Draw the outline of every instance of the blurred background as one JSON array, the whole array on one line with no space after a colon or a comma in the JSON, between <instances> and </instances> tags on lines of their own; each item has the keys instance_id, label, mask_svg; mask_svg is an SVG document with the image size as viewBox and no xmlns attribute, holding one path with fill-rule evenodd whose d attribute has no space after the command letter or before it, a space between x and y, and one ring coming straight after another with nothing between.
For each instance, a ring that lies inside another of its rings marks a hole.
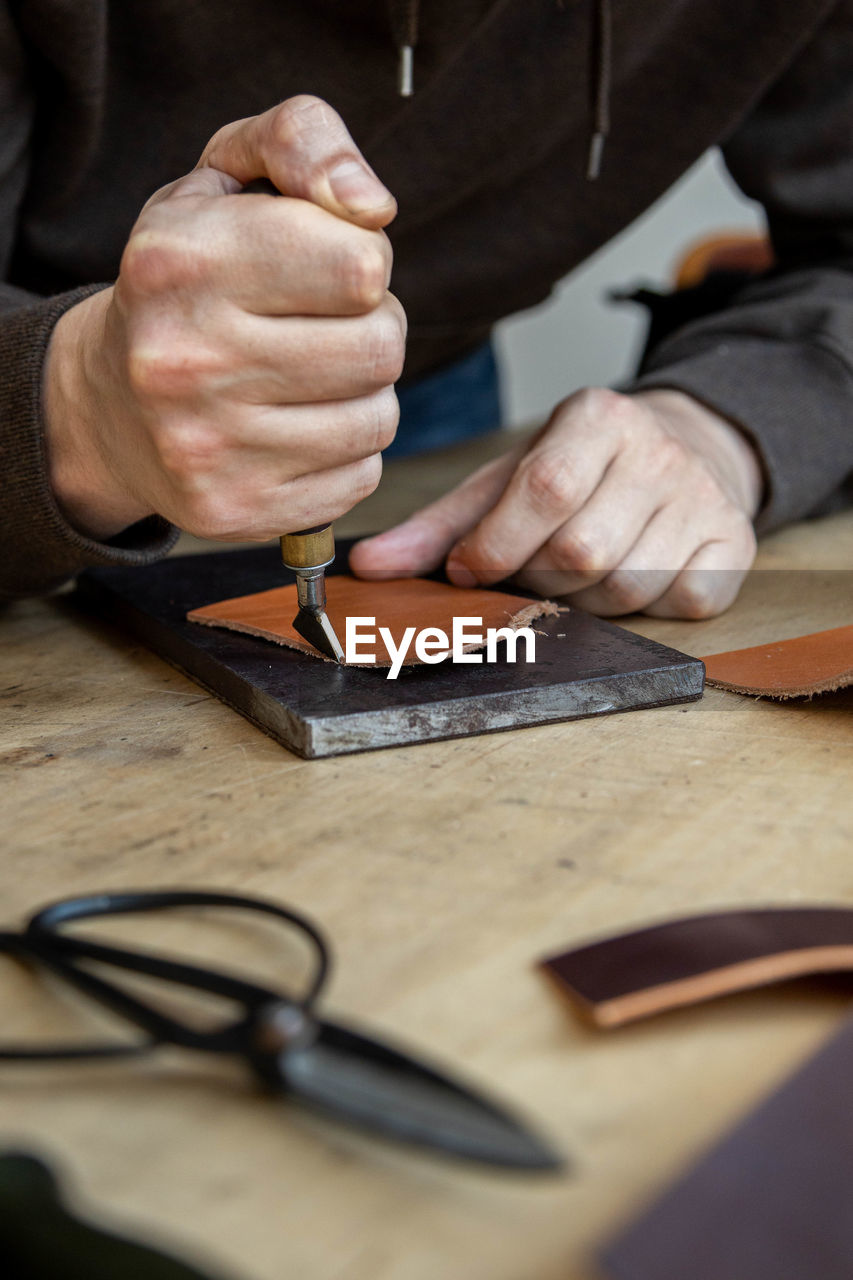
<instances>
[{"instance_id":1,"label":"blurred background","mask_svg":"<svg viewBox=\"0 0 853 1280\"><path fill-rule=\"evenodd\" d=\"M678 262L697 241L719 232L763 230L764 220L761 207L746 199L731 181L716 149L701 158L673 189L635 223L561 283L547 302L502 322L496 329L496 343L502 379L505 425L516 426L544 418L560 400L583 385L613 385L631 373L644 341L646 310L635 304L609 302L607 292L643 284L663 290L670 289Z\"/></svg>"}]
</instances>

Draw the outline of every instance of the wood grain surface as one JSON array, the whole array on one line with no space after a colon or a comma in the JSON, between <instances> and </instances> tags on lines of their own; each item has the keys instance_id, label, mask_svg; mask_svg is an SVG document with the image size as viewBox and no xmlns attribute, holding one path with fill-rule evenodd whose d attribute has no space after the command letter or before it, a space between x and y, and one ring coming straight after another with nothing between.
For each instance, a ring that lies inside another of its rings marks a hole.
<instances>
[{"instance_id":1,"label":"wood grain surface","mask_svg":"<svg viewBox=\"0 0 853 1280\"><path fill-rule=\"evenodd\" d=\"M535 965L541 956L626 927L727 907L814 902L853 905L853 690L779 705L712 689L696 704L315 762L300 761L148 652L108 628L83 620L63 597L17 604L0 617L0 755L3 791L2 924L16 925L32 907L64 894L119 887L204 886L270 895L311 912L332 935L337 959L326 1008L417 1045L526 1110L575 1159L573 1176L538 1183L444 1164L353 1135L252 1093L239 1066L171 1053L150 1064L0 1069L0 1142L39 1150L72 1173L83 1206L252 1280L592 1280L591 1250L831 1033L849 1002L849 993L801 985L729 998L604 1035L578 1023ZM766 541L756 570L730 613L703 624L633 618L625 625L695 655L848 624L853 618L853 514L790 529ZM177 917L166 926L138 925L134 935L290 981L300 960L286 939L217 920L197 932ZM436 460L389 464L381 490L338 527L341 534L381 527L442 489L504 440L493 439ZM0 996L4 1036L80 1030L82 1012L51 987L4 960Z\"/></svg>"}]
</instances>

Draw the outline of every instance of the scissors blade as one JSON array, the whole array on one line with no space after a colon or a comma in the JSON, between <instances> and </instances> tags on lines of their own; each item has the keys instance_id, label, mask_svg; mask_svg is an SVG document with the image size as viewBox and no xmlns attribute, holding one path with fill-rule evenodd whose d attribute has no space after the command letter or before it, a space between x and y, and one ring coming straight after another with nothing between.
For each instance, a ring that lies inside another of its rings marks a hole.
<instances>
[{"instance_id":1,"label":"scissors blade","mask_svg":"<svg viewBox=\"0 0 853 1280\"><path fill-rule=\"evenodd\" d=\"M421 1145L468 1160L528 1171L556 1171L565 1167L562 1158L527 1126L498 1104L386 1044L335 1023L318 1020L313 1041L284 1050L274 1059L280 1086L302 1102L390 1138ZM262 1072L270 1080L269 1070Z\"/></svg>"}]
</instances>

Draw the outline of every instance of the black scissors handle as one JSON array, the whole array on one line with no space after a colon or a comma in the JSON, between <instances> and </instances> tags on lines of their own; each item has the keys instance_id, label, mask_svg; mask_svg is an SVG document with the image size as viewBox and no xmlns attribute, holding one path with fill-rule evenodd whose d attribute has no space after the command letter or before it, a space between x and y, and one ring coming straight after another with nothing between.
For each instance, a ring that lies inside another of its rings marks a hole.
<instances>
[{"instance_id":1,"label":"black scissors handle","mask_svg":"<svg viewBox=\"0 0 853 1280\"><path fill-rule=\"evenodd\" d=\"M330 962L329 948L321 931L304 915L264 899L207 891L173 890L127 892L95 895L61 900L37 911L29 921L26 930L27 936L45 936L54 944L82 955L84 949L98 945L64 935L63 926L80 920L191 907L214 907L255 911L270 915L295 927L312 942L316 957L316 968L307 990L300 998L300 1003L307 1007L313 1003L329 976ZM264 992L264 998L269 998L269 992L243 980L173 961L162 961L157 957L111 948L117 957L120 952L125 958L119 967L133 968L168 980L185 981L202 989L238 1000L250 997L249 992ZM128 962L130 958L160 966L161 972ZM180 967L188 974L185 980L176 975Z\"/></svg>"},{"instance_id":2,"label":"black scissors handle","mask_svg":"<svg viewBox=\"0 0 853 1280\"><path fill-rule=\"evenodd\" d=\"M293 1006L308 1012L327 979L330 963L328 946L318 928L304 916L265 900L212 892L166 891L105 894L59 901L35 913L22 934L0 933L0 950L37 962L147 1033L147 1041L130 1045L79 1045L60 1050L17 1049L0 1051L0 1057L24 1059L99 1056L133 1056L164 1042L201 1051L247 1053L260 1010L275 1006ZM285 993L224 973L177 960L68 935L63 931L66 924L86 919L200 906L260 911L297 927L313 943L316 967L306 990L296 999ZM199 1031L164 1013L86 967L86 962L94 962L230 999L243 1007L239 1018L213 1031Z\"/></svg>"},{"instance_id":3,"label":"black scissors handle","mask_svg":"<svg viewBox=\"0 0 853 1280\"><path fill-rule=\"evenodd\" d=\"M151 1037L143 1041L110 1043L94 1042L67 1043L57 1046L45 1047L39 1044L0 1045L0 1061L47 1062L135 1057L147 1053L160 1042L155 1038ZM59 974L67 981L76 981L76 974L72 977L67 972L64 963L58 970L52 954L43 953L33 941L26 938L24 934L4 931L0 933L0 954L10 955L25 963L37 962ZM99 994L93 997L105 1003Z\"/></svg>"}]
</instances>

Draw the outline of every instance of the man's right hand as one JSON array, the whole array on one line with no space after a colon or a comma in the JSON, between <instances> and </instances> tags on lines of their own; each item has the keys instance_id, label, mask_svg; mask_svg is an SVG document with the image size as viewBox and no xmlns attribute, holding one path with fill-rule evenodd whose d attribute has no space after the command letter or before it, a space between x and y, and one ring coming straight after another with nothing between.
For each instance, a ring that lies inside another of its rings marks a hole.
<instances>
[{"instance_id":1,"label":"man's right hand","mask_svg":"<svg viewBox=\"0 0 853 1280\"><path fill-rule=\"evenodd\" d=\"M380 452L393 438L399 416L393 386L402 369L406 322L400 303L388 292L392 250L382 229L396 215L395 201L366 164L337 114L319 99L298 96L257 117L229 124L212 138L194 171L157 192L146 204L129 238L116 284L69 309L57 324L48 353L44 391L51 484L65 515L80 531L103 540L154 512L196 535L223 540L262 539L334 519L374 489L381 475ZM284 196L239 195L244 184L266 176Z\"/></svg>"}]
</instances>

